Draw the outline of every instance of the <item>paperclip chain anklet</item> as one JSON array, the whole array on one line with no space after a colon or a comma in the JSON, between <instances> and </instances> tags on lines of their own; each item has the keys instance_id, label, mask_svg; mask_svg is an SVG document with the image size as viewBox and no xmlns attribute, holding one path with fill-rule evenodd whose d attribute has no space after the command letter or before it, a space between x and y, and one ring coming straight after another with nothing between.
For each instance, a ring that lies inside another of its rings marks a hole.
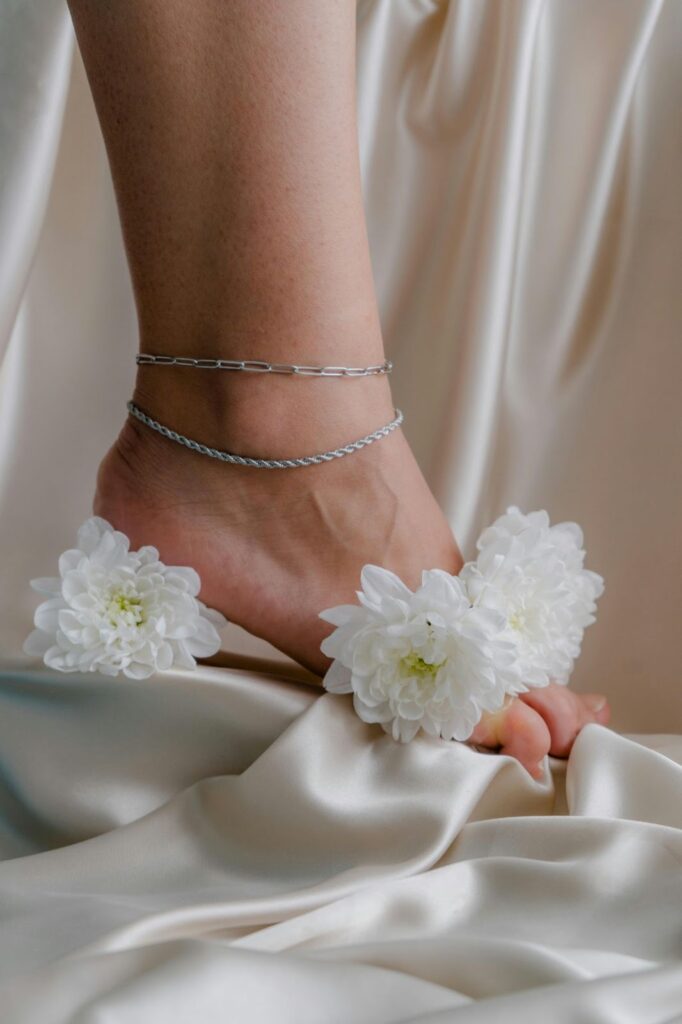
<instances>
[{"instance_id":1,"label":"paperclip chain anklet","mask_svg":"<svg viewBox=\"0 0 682 1024\"><path fill-rule=\"evenodd\" d=\"M226 463L265 469L286 469L303 467L329 462L353 453L387 436L402 424L404 418L401 410L395 409L395 418L389 423L367 435L340 448L313 455L287 459L269 459L248 457L212 448L184 436L150 417L133 402L129 400L127 407L130 414L141 422L165 437L201 454L214 458Z\"/></svg>"},{"instance_id":2,"label":"paperclip chain anklet","mask_svg":"<svg viewBox=\"0 0 682 1024\"><path fill-rule=\"evenodd\" d=\"M179 366L203 369L213 369L243 372L280 374L321 377L362 377L391 373L393 366L389 359L380 364L363 367L352 367L274 363L260 360L238 360L184 357L178 356L156 355L141 353L136 356L137 365Z\"/></svg>"}]
</instances>

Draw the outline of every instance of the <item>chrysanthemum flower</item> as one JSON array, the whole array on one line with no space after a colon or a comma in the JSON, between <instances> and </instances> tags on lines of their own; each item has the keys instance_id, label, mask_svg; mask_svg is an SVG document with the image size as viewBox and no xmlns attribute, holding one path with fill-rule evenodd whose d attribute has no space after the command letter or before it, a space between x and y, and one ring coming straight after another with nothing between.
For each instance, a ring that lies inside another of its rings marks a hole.
<instances>
[{"instance_id":1,"label":"chrysanthemum flower","mask_svg":"<svg viewBox=\"0 0 682 1024\"><path fill-rule=\"evenodd\" d=\"M163 565L157 549L149 545L130 552L128 538L100 517L91 517L79 528L76 548L64 552L59 559L59 576L32 580L31 586L48 597L35 611L35 628L24 644L24 652L41 656L47 666L65 672L98 672L114 676L121 672L131 678L141 679L172 667L195 668L195 658L214 655L221 645L217 628L225 624L224 616L199 602L200 578L192 568Z\"/></svg>"},{"instance_id":2,"label":"chrysanthemum flower","mask_svg":"<svg viewBox=\"0 0 682 1024\"><path fill-rule=\"evenodd\" d=\"M413 593L395 574L377 566L367 565L362 570L358 605L337 606L321 613L321 618L337 627L322 643L322 652L334 659L323 683L333 693L353 693L354 708L361 719L369 723L378 723L398 741L410 741L420 729L436 737L461 740L468 739L484 710L496 711L503 703L509 680L506 675L514 660L514 645L505 638L506 616L492 609L472 607L462 580L438 569L423 572L421 586Z\"/></svg>"},{"instance_id":3,"label":"chrysanthemum flower","mask_svg":"<svg viewBox=\"0 0 682 1024\"><path fill-rule=\"evenodd\" d=\"M595 620L596 600L603 592L604 582L601 576L584 568L583 534L577 523L565 522L552 526L545 510L523 514L516 506L512 506L477 539L478 557L462 569L461 576L472 604L477 608L498 612L508 620L507 636L515 644L517 685L509 692L518 692L552 682L566 684L580 652L584 629Z\"/></svg>"}]
</instances>

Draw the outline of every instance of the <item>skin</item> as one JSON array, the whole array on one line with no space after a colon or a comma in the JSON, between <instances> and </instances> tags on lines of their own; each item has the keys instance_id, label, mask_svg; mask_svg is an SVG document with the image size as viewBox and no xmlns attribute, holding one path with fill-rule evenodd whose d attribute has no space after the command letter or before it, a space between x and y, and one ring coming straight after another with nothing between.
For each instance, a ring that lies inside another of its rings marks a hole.
<instances>
[{"instance_id":1,"label":"skin","mask_svg":"<svg viewBox=\"0 0 682 1024\"><path fill-rule=\"evenodd\" d=\"M138 311L141 351L164 354L342 365L380 363L385 358L363 208L356 117L354 0L229 0L144 0L71 0L70 7L107 147ZM401 431L345 459L305 469L268 472L224 465L195 455L128 418L100 468L93 510L130 536L132 544L154 543L165 562L194 565L202 579L202 599L321 675L328 665L318 645L330 627L317 618L320 609L353 600L363 563L384 564L414 587L424 567L459 571L462 555ZM312 379L140 366L133 400L153 417L209 445L249 455L292 456L334 448L384 425L394 417L389 378ZM535 775L547 751L564 757L585 722L608 720L608 707L600 696L581 697L560 686L514 700L480 724L473 741L514 755Z\"/></svg>"}]
</instances>

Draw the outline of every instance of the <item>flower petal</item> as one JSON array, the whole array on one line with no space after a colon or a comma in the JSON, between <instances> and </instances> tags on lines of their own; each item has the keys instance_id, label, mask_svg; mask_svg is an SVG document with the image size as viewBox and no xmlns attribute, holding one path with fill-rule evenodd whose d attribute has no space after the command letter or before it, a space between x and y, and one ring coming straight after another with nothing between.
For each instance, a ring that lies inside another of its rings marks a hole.
<instances>
[{"instance_id":1,"label":"flower petal","mask_svg":"<svg viewBox=\"0 0 682 1024\"><path fill-rule=\"evenodd\" d=\"M182 589L195 596L199 593L201 585L200 577L196 571L189 567L171 567L166 570L165 577L167 583Z\"/></svg>"},{"instance_id":2,"label":"flower petal","mask_svg":"<svg viewBox=\"0 0 682 1024\"><path fill-rule=\"evenodd\" d=\"M220 636L214 625L205 618L200 616L197 620L196 631L192 636L185 638L187 649L194 657L208 657L214 655L220 650L221 642Z\"/></svg>"},{"instance_id":3,"label":"flower petal","mask_svg":"<svg viewBox=\"0 0 682 1024\"><path fill-rule=\"evenodd\" d=\"M30 580L30 586L38 592L53 596L58 596L61 592L61 578L57 577L41 577Z\"/></svg>"},{"instance_id":4,"label":"flower petal","mask_svg":"<svg viewBox=\"0 0 682 1024\"><path fill-rule=\"evenodd\" d=\"M58 619L59 611L65 607L62 597L56 597L48 600L39 605L34 614L34 623L36 627L50 634L54 634L58 627Z\"/></svg>"},{"instance_id":5,"label":"flower petal","mask_svg":"<svg viewBox=\"0 0 682 1024\"><path fill-rule=\"evenodd\" d=\"M202 616L215 626L218 630L228 625L228 620L221 612L206 605L197 599L197 604L201 612Z\"/></svg>"},{"instance_id":6,"label":"flower petal","mask_svg":"<svg viewBox=\"0 0 682 1024\"><path fill-rule=\"evenodd\" d=\"M93 516L86 520L79 529L77 535L77 546L81 552L89 556L94 552L104 534L113 531L113 527L105 520L101 517Z\"/></svg>"},{"instance_id":7,"label":"flower petal","mask_svg":"<svg viewBox=\"0 0 682 1024\"><path fill-rule=\"evenodd\" d=\"M156 667L158 671L164 671L170 669L173 663L173 650L171 644L168 642L164 642L158 647L156 662Z\"/></svg>"},{"instance_id":8,"label":"flower petal","mask_svg":"<svg viewBox=\"0 0 682 1024\"><path fill-rule=\"evenodd\" d=\"M323 679L323 684L326 690L332 693L339 694L344 694L352 692L351 674L350 670L335 660L327 671Z\"/></svg>"},{"instance_id":9,"label":"flower petal","mask_svg":"<svg viewBox=\"0 0 682 1024\"><path fill-rule=\"evenodd\" d=\"M123 672L126 677L139 680L148 678L155 673L155 665L144 664L137 662L132 662L124 668Z\"/></svg>"},{"instance_id":10,"label":"flower petal","mask_svg":"<svg viewBox=\"0 0 682 1024\"><path fill-rule=\"evenodd\" d=\"M343 626L352 622L365 622L365 616L363 610L356 605L347 605L340 605L326 609L319 613L320 618L338 627Z\"/></svg>"},{"instance_id":11,"label":"flower petal","mask_svg":"<svg viewBox=\"0 0 682 1024\"><path fill-rule=\"evenodd\" d=\"M368 724L387 723L392 721L394 717L392 712L388 703L373 705L366 703L355 691L353 699L354 708L359 717Z\"/></svg>"},{"instance_id":12,"label":"flower petal","mask_svg":"<svg viewBox=\"0 0 682 1024\"><path fill-rule=\"evenodd\" d=\"M24 642L22 650L27 654L43 657L52 644L52 637L47 633L37 628L31 632Z\"/></svg>"},{"instance_id":13,"label":"flower petal","mask_svg":"<svg viewBox=\"0 0 682 1024\"><path fill-rule=\"evenodd\" d=\"M366 563L361 572L361 587L367 598L374 604L379 604L383 598L390 597L407 602L413 594L396 574L382 567Z\"/></svg>"}]
</instances>

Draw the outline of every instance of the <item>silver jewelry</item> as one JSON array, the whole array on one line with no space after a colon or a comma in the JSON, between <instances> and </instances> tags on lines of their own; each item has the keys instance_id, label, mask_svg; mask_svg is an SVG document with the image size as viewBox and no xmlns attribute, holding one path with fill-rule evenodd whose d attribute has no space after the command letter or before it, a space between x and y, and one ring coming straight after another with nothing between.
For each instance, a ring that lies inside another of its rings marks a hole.
<instances>
[{"instance_id":1,"label":"silver jewelry","mask_svg":"<svg viewBox=\"0 0 682 1024\"><path fill-rule=\"evenodd\" d=\"M130 414L138 420L167 438L183 445L192 450L227 463L265 469L288 469L320 464L351 454L388 435L402 424L404 418L401 410L395 409L395 418L386 425L355 441L336 449L313 455L287 459L268 459L248 457L212 448L184 436L155 420L142 411L136 404L129 400L127 407Z\"/></svg>"},{"instance_id":2,"label":"silver jewelry","mask_svg":"<svg viewBox=\"0 0 682 1024\"><path fill-rule=\"evenodd\" d=\"M382 374L390 374L394 365L387 359L382 364L359 367L325 366L272 363L260 360L245 360L211 359L157 355L141 353L136 356L136 364L141 365L175 366L260 373L268 373L323 377L363 377Z\"/></svg>"}]
</instances>

